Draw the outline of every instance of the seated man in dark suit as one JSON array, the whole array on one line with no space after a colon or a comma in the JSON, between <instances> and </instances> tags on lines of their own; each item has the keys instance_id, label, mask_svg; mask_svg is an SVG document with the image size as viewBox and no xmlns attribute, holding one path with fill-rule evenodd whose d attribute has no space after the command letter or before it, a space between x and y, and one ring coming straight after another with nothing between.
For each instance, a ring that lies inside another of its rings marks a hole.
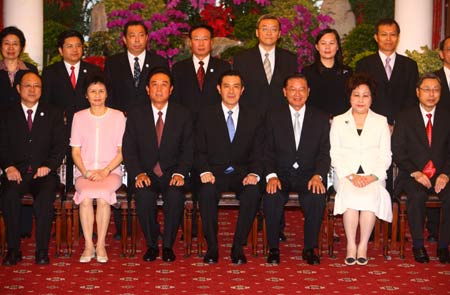
<instances>
[{"instance_id":1,"label":"seated man in dark suit","mask_svg":"<svg viewBox=\"0 0 450 295\"><path fill-rule=\"evenodd\" d=\"M3 261L3 265L13 265L22 260L20 246L20 200L22 195L26 193L32 193L34 197L34 211L36 218L36 255L35 260L37 264L49 264L48 248L52 224L53 202L55 198L55 193L59 180L56 170L60 165L67 149L68 139L62 112L44 103L39 102L41 94L42 82L40 76L32 72L28 72L23 75L17 88L22 101L12 106L1 118L0 131L0 166L5 173L2 180L3 189L2 198L2 210L5 221L8 252Z\"/></svg>"},{"instance_id":2,"label":"seated man in dark suit","mask_svg":"<svg viewBox=\"0 0 450 295\"><path fill-rule=\"evenodd\" d=\"M448 246L450 239L450 189L448 185L450 170L450 113L438 104L441 91L441 81L435 74L429 73L422 76L418 81L416 91L419 102L419 106L412 107L402 112L398 117L392 138L392 146L393 158L399 169L399 174L397 178L395 191L399 193L403 191L407 194L407 204L408 220L413 241L413 251L415 260L420 263L429 263L429 257L424 246L424 238L423 234L425 217L425 203L429 194L437 194L442 202L442 223L440 228L437 255L441 263L450 263Z\"/></svg>"},{"instance_id":3,"label":"seated man in dark suit","mask_svg":"<svg viewBox=\"0 0 450 295\"><path fill-rule=\"evenodd\" d=\"M263 203L266 220L268 241L270 252L267 259L268 263L279 264L280 257L278 233L280 232L280 223L289 192L294 191L299 193L299 201L305 215L304 236L304 248L302 256L311 265L321 263L314 250L318 247L318 241L326 197L326 180L330 165L329 119L328 115L310 106L305 106L310 90L305 76L301 74L294 74L287 77L284 84L283 92L289 104L273 110L269 110L266 117L264 163L267 183Z\"/></svg>"},{"instance_id":4,"label":"seated man in dark suit","mask_svg":"<svg viewBox=\"0 0 450 295\"><path fill-rule=\"evenodd\" d=\"M231 261L235 264L247 263L242 248L245 244L260 202L260 189L258 183L262 174L262 167L261 163L263 138L261 120L257 112L244 107L238 103L244 88L243 81L238 71L225 71L219 78L217 88L222 98L222 102L201 111L198 118L196 128L196 148L194 166L196 171L200 176L201 183L198 192L200 210L205 236L208 246L208 250L204 258L204 263L218 263L218 242L217 238L218 224L218 203L222 192L232 191L236 193L240 201L239 213L234 238L231 254Z\"/></svg>"},{"instance_id":5,"label":"seated man in dark suit","mask_svg":"<svg viewBox=\"0 0 450 295\"><path fill-rule=\"evenodd\" d=\"M138 217L146 240L147 250L143 257L143 261L154 261L159 253L158 243L159 227L157 220L157 197L161 192L164 202L164 226L162 259L167 262L174 261L176 257L172 249L183 212L184 204L184 188L193 160L193 154L192 119L188 110L174 103L168 102L172 88L172 79L169 71L164 68L156 68L149 74L147 90L149 101L137 105L129 111L122 145L124 163L131 179L134 179L136 206Z\"/></svg>"}]
</instances>

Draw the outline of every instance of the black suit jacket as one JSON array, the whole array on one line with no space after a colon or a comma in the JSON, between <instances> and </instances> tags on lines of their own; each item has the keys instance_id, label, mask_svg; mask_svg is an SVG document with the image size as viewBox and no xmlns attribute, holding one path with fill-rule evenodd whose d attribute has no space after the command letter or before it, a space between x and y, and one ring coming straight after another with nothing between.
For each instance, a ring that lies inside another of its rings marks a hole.
<instances>
[{"instance_id":1,"label":"black suit jacket","mask_svg":"<svg viewBox=\"0 0 450 295\"><path fill-rule=\"evenodd\" d=\"M241 105L259 109L263 113L270 109L287 103L282 90L284 81L287 76L297 72L298 68L296 55L284 49L276 47L275 52L275 66L270 85L268 84L261 56L258 45L236 56L233 62L233 68L240 72L244 81L245 89L240 101Z\"/></svg>"},{"instance_id":2,"label":"black suit jacket","mask_svg":"<svg viewBox=\"0 0 450 295\"><path fill-rule=\"evenodd\" d=\"M183 107L173 103L169 103L165 120L163 132L160 146L158 149L155 123L153 113L149 98L147 103L138 105L129 111L123 141L122 151L125 165L131 179L133 179L140 173L144 172L149 175L153 173L153 169L158 160L164 175L171 175L174 173L179 173L187 177L192 166L194 149L192 130L192 120L189 111Z\"/></svg>"},{"instance_id":3,"label":"black suit jacket","mask_svg":"<svg viewBox=\"0 0 450 295\"><path fill-rule=\"evenodd\" d=\"M442 68L434 73L440 78L441 82L441 89L440 100L438 104L438 106L443 108L450 112L450 91L448 82L443 68Z\"/></svg>"},{"instance_id":4,"label":"black suit jacket","mask_svg":"<svg viewBox=\"0 0 450 295\"><path fill-rule=\"evenodd\" d=\"M80 62L80 67L75 90L72 86L69 73L68 72L63 61L60 61L44 68L42 77L43 79L43 91L41 101L57 106L65 112L69 127L71 124L74 113L89 107L89 103L86 97L86 78L91 73L101 71L99 67L83 61Z\"/></svg>"},{"instance_id":5,"label":"black suit jacket","mask_svg":"<svg viewBox=\"0 0 450 295\"><path fill-rule=\"evenodd\" d=\"M11 106L20 101L20 97L17 91L16 87L25 71L26 70L19 70L16 74L14 80L13 86L12 87L9 79L8 72L0 69L0 111L6 109ZM37 69L34 65L24 62L27 68L31 71L38 73Z\"/></svg>"},{"instance_id":6,"label":"black suit jacket","mask_svg":"<svg viewBox=\"0 0 450 295\"><path fill-rule=\"evenodd\" d=\"M311 106L306 107L299 146L296 151L293 124L289 106L285 105L277 109L268 111L266 118L266 133L264 157L265 175L275 172L280 179L286 179L294 170L293 166L296 161L299 166L300 175L305 181L310 179L313 175L318 174L326 181L331 161L329 151L330 151L329 130L329 116L323 112Z\"/></svg>"},{"instance_id":7,"label":"black suit jacket","mask_svg":"<svg viewBox=\"0 0 450 295\"><path fill-rule=\"evenodd\" d=\"M262 163L263 130L261 125L262 121L259 114L255 111L240 105L235 135L232 143L230 142L229 135L224 114L221 103L204 109L200 113L197 121L195 142L196 146L195 159L195 169L199 174L207 171L211 172L217 177L223 176L226 169L231 166L235 169L235 173L243 177L250 173L254 173L262 177L263 170Z\"/></svg>"},{"instance_id":8,"label":"black suit jacket","mask_svg":"<svg viewBox=\"0 0 450 295\"><path fill-rule=\"evenodd\" d=\"M34 174L40 166L46 166L50 168L53 174L58 169L66 152L68 144L67 128L65 127L62 111L42 102L39 104L35 115L31 132L29 131L27 121L20 103L20 101L9 108L0 121L0 165L3 170L10 166L15 166L24 175L30 165Z\"/></svg>"},{"instance_id":9,"label":"black suit jacket","mask_svg":"<svg viewBox=\"0 0 450 295\"><path fill-rule=\"evenodd\" d=\"M205 68L205 78L202 92L200 90L192 57L175 63L172 69L172 73L174 80L174 89L171 98L171 102L175 102L180 104L191 110L195 121L199 111L205 107L219 103L221 98L217 90L217 83L220 75L227 70L231 69L231 65L224 61L216 58L210 57L207 70Z\"/></svg>"},{"instance_id":10,"label":"black suit jacket","mask_svg":"<svg viewBox=\"0 0 450 295\"><path fill-rule=\"evenodd\" d=\"M408 109L400 113L393 133L391 146L393 154L393 159L399 169L399 174L396 181L397 184L396 189L397 193L402 190L404 179L411 179L410 174L415 171L421 171L429 160L432 160L436 170L436 176L442 173L450 175L450 113L446 110L440 107L436 107L432 136L432 143L431 147L429 146L424 121L418 105Z\"/></svg>"},{"instance_id":11,"label":"black suit jacket","mask_svg":"<svg viewBox=\"0 0 450 295\"><path fill-rule=\"evenodd\" d=\"M399 112L411 106L417 105L416 87L416 83L418 79L418 68L416 62L409 58L397 53L390 80L388 80L382 60L377 52L360 60L356 66L356 72L365 72L371 75L376 82L376 91L371 108L375 112L387 117L389 125L393 125Z\"/></svg>"},{"instance_id":12,"label":"black suit jacket","mask_svg":"<svg viewBox=\"0 0 450 295\"><path fill-rule=\"evenodd\" d=\"M168 62L162 57L151 51L147 51L143 67L140 75L139 84L137 88L134 86L133 73L128 60L127 52L120 53L107 58L105 64L105 68L104 70L109 82L108 93L109 98L108 103L111 107L118 109L127 113L134 106L148 101L149 99L146 89L148 75L151 70L156 67L164 67L169 69Z\"/></svg>"}]
</instances>

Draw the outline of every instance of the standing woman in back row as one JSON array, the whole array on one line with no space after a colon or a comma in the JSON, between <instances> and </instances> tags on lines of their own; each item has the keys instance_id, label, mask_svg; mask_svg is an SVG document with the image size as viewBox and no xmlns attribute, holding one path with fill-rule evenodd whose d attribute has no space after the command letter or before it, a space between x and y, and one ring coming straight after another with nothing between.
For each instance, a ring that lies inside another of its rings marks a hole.
<instances>
[{"instance_id":1,"label":"standing woman in back row","mask_svg":"<svg viewBox=\"0 0 450 295\"><path fill-rule=\"evenodd\" d=\"M22 31L15 27L11 26L3 29L0 33L1 54L2 58L0 62L0 110L3 110L16 102L20 101L19 95L16 89L16 85L18 84L23 73L30 70L37 73L37 68L33 65L25 62L20 59L20 55L24 49L26 40Z\"/></svg>"},{"instance_id":2,"label":"standing woman in back row","mask_svg":"<svg viewBox=\"0 0 450 295\"><path fill-rule=\"evenodd\" d=\"M328 28L319 32L315 41L315 62L304 68L302 72L307 78L310 89L310 93L307 104L316 107L330 115L330 118L343 113L350 107L345 88L345 83L352 74L351 68L343 64L342 52L340 38L336 30Z\"/></svg>"}]
</instances>

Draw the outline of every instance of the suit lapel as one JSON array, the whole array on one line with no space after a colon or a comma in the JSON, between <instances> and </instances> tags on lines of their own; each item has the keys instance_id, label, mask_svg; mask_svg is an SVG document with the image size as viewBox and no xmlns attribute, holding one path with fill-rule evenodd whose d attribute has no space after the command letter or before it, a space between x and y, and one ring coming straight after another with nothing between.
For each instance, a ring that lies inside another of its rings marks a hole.
<instances>
[{"instance_id":1,"label":"suit lapel","mask_svg":"<svg viewBox=\"0 0 450 295\"><path fill-rule=\"evenodd\" d=\"M289 106L287 105L283 107L283 111L279 114L281 115L279 119L280 119L281 130L286 130L287 134L286 133L287 144L293 151L295 153L297 149L295 142L295 138L294 129L292 121L292 117ZM301 135L302 137L303 132L303 130Z\"/></svg>"},{"instance_id":2,"label":"suit lapel","mask_svg":"<svg viewBox=\"0 0 450 295\"><path fill-rule=\"evenodd\" d=\"M421 107L417 107L414 116L413 121L414 119L413 125L417 126L416 131L417 137L418 137L421 144L425 146L429 149L428 138L427 139L426 129L420 108Z\"/></svg>"},{"instance_id":3,"label":"suit lapel","mask_svg":"<svg viewBox=\"0 0 450 295\"><path fill-rule=\"evenodd\" d=\"M17 117L18 123L19 133L21 134L25 134L29 132L27 120L26 116L24 113L20 101L17 105L16 103L16 110L15 110L17 114L16 119Z\"/></svg>"},{"instance_id":4,"label":"suit lapel","mask_svg":"<svg viewBox=\"0 0 450 295\"><path fill-rule=\"evenodd\" d=\"M219 129L218 131L219 133L224 135L220 137L222 138L226 138L227 139L223 142L230 145L232 144L229 138L228 128L226 123L226 119L222 108L222 104L218 104L216 108L215 109L215 113L213 117L214 119L218 120L217 125ZM235 132L235 136L233 140L234 143L235 141L237 132ZM240 117L239 117L238 122L239 124L239 121Z\"/></svg>"},{"instance_id":5,"label":"suit lapel","mask_svg":"<svg viewBox=\"0 0 450 295\"><path fill-rule=\"evenodd\" d=\"M145 86L146 84L145 78L146 79L147 79L149 71L150 71L151 59L151 55L150 51L146 51L144 63L142 67L140 76L139 77L139 85L142 85L143 82Z\"/></svg>"},{"instance_id":6,"label":"suit lapel","mask_svg":"<svg viewBox=\"0 0 450 295\"><path fill-rule=\"evenodd\" d=\"M46 112L46 108L40 103L39 103L37 108L36 113L34 117L32 128L32 133L34 133L37 131L35 130L40 130L40 127L47 114Z\"/></svg>"},{"instance_id":7,"label":"suit lapel","mask_svg":"<svg viewBox=\"0 0 450 295\"><path fill-rule=\"evenodd\" d=\"M250 56L252 56L253 60L252 62L249 62L249 64L254 64L256 67L254 73L259 76L258 80L265 81L265 84L269 85L267 81L267 78L265 72L263 63L258 45L256 45L253 49L254 53Z\"/></svg>"},{"instance_id":8,"label":"suit lapel","mask_svg":"<svg viewBox=\"0 0 450 295\"><path fill-rule=\"evenodd\" d=\"M130 66L130 64L128 58L128 54L129 53L125 52L120 60L120 65L118 68L119 71L122 71L124 78L125 81L129 86L130 87L134 88L133 72Z\"/></svg>"},{"instance_id":9,"label":"suit lapel","mask_svg":"<svg viewBox=\"0 0 450 295\"><path fill-rule=\"evenodd\" d=\"M73 88L72 83L70 79L70 76L64 63L64 61L61 61L58 67L58 76L63 77L64 85L65 88L68 89L73 92L75 91ZM77 86L78 84L78 79L77 81ZM80 71L81 73L81 69L80 67Z\"/></svg>"},{"instance_id":10,"label":"suit lapel","mask_svg":"<svg viewBox=\"0 0 450 295\"><path fill-rule=\"evenodd\" d=\"M396 54L396 57L394 67L393 67L391 76L390 81L394 81L400 79L404 78L400 76L398 76L405 72L404 65L402 58L399 54ZM387 78L387 75L386 76Z\"/></svg>"}]
</instances>

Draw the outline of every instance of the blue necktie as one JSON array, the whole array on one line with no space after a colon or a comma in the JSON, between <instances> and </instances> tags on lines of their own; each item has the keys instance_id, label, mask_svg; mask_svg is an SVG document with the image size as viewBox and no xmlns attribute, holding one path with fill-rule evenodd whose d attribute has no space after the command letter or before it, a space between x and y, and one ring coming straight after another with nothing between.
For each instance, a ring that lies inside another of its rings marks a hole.
<instances>
[{"instance_id":1,"label":"blue necktie","mask_svg":"<svg viewBox=\"0 0 450 295\"><path fill-rule=\"evenodd\" d=\"M233 111L228 111L227 124L228 131L230 140L230 142L232 142L234 138L235 132L235 127L234 122L232 117Z\"/></svg>"},{"instance_id":2,"label":"blue necktie","mask_svg":"<svg viewBox=\"0 0 450 295\"><path fill-rule=\"evenodd\" d=\"M139 58L137 57L135 57L134 60L135 60L134 65L134 77L133 75L134 82L134 86L137 88L139 84L140 72Z\"/></svg>"}]
</instances>

